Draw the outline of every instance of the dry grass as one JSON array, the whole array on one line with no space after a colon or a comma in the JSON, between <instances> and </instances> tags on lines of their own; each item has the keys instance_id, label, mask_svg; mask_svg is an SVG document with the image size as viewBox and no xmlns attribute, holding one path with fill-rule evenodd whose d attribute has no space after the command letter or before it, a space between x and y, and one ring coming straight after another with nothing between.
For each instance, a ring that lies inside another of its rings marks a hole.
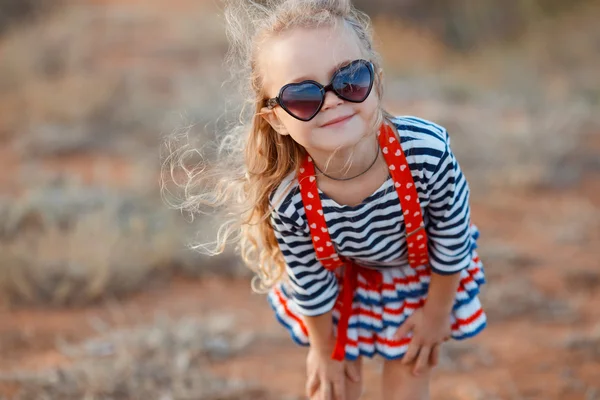
<instances>
[{"instance_id":1,"label":"dry grass","mask_svg":"<svg viewBox=\"0 0 600 400\"><path fill-rule=\"evenodd\" d=\"M156 205L149 210L143 199L120 197L114 193L106 193L80 190L75 192L45 190L41 189L5 207L2 228L0 282L1 291L13 301L60 305L95 301L103 296L126 293L140 287L152 277L165 272L176 263L183 244L183 229L172 214Z\"/></svg>"},{"instance_id":2,"label":"dry grass","mask_svg":"<svg viewBox=\"0 0 600 400\"><path fill-rule=\"evenodd\" d=\"M44 22L34 24L11 32L1 42L3 61L0 65L1 102L17 112L3 114L0 125L5 134L43 124L65 124L80 125L107 102L115 89L116 79L106 74L101 74L82 65L90 55L86 37L74 40L81 31L85 21L77 21L77 13L58 12L47 17Z\"/></svg>"},{"instance_id":3,"label":"dry grass","mask_svg":"<svg viewBox=\"0 0 600 400\"><path fill-rule=\"evenodd\" d=\"M580 4L593 3L589 0L580 0L568 2L557 0L506 0L500 8L495 0L483 0L476 2L465 0L449 0L441 2L433 0L407 0L399 2L392 0L355 0L353 4L373 15L387 15L399 20L418 25L433 33L437 40L457 50L466 51L487 46L491 43L499 43L512 40L533 24L568 12Z\"/></svg>"},{"instance_id":4,"label":"dry grass","mask_svg":"<svg viewBox=\"0 0 600 400\"><path fill-rule=\"evenodd\" d=\"M0 0L0 35L14 26L20 23L32 21L45 14L54 7L58 6L61 1L59 0L52 1L42 0Z\"/></svg>"},{"instance_id":5,"label":"dry grass","mask_svg":"<svg viewBox=\"0 0 600 400\"><path fill-rule=\"evenodd\" d=\"M497 323L504 321L527 317L539 323L548 322L558 322L568 324L576 323L581 317L574 308L567 300L554 298L543 293L536 288L532 283L525 279L522 279L517 281L508 283L498 282L485 288L482 294L482 301L486 306L486 312L492 322Z\"/></svg>"},{"instance_id":6,"label":"dry grass","mask_svg":"<svg viewBox=\"0 0 600 400\"><path fill-rule=\"evenodd\" d=\"M231 250L218 257L210 257L190 251L187 246L194 237L204 233L204 240L209 240L207 232L213 232L217 222L208 217L198 218L191 224L178 212L167 208L160 200L148 193L59 184L31 189L17 199L0 203L0 294L11 303L59 306L64 305L85 305L108 297L125 295L138 290L153 282L159 283L175 273L198 277L213 274L243 276L249 272L238 260Z\"/></svg>"},{"instance_id":7,"label":"dry grass","mask_svg":"<svg viewBox=\"0 0 600 400\"><path fill-rule=\"evenodd\" d=\"M38 22L17 27L0 39L3 60L0 64L0 103L5 111L0 118L0 136L9 139L16 137L35 147L38 156L60 152L62 141L67 149L96 151L109 149L127 154L142 150L155 149L163 131L173 129L164 123L172 113L179 114L184 108L195 122L207 122L214 117L218 106L213 102L218 82L202 78L220 73L215 62L224 52L224 34L210 2L192 2L180 0L174 5L158 2L143 5L125 2L88 4L66 1L65 5ZM53 145L47 150L42 144L46 127L55 127L64 134L52 136Z\"/></svg>"},{"instance_id":8,"label":"dry grass","mask_svg":"<svg viewBox=\"0 0 600 400\"><path fill-rule=\"evenodd\" d=\"M600 362L600 324L598 324L592 332L588 334L574 334L567 338L564 343L564 346L570 350L573 356L578 358L581 361L595 362L596 363Z\"/></svg>"},{"instance_id":9,"label":"dry grass","mask_svg":"<svg viewBox=\"0 0 600 400\"><path fill-rule=\"evenodd\" d=\"M153 325L126 330L115 330L75 345L63 344L59 345L60 351L71 359L72 365L35 374L25 372L0 375L0 384L11 385L17 393L13 400L73 399L108 400L162 399L181 400L196 400L275 399L270 394L249 382L229 380L213 376L208 369L211 360L231 356L241 352L252 343L253 337L243 333L233 334L232 326L225 321L223 316L205 318L201 321L193 320L172 321L166 318L158 318Z\"/></svg>"}]
</instances>

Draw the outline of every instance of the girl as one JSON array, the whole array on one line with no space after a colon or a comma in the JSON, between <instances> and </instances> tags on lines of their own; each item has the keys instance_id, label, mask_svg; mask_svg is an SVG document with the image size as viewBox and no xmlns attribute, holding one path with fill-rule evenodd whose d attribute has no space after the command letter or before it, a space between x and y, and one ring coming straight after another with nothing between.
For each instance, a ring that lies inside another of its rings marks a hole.
<instances>
[{"instance_id":1,"label":"girl","mask_svg":"<svg viewBox=\"0 0 600 400\"><path fill-rule=\"evenodd\" d=\"M414 117L393 117L382 108L383 76L380 59L373 48L367 17L352 7L348 0L281 0L258 4L250 1L231 3L226 14L232 46L228 63L248 77L250 112L242 112L242 121L225 135L219 153L225 164L198 174L189 172L186 193L201 185L202 193L187 196L183 206L197 211L200 205L239 207L229 213L238 217L221 227L218 251L223 249L228 238L238 231L243 259L257 274L258 290L265 290L276 316L298 344L308 345L306 395L312 399L356 399L361 396L361 357L381 356L384 360L382 391L384 399L427 399L432 366L437 365L441 343L449 339L466 339L485 328L486 319L477 296L485 277L475 250L476 229L470 222L469 187L451 150L447 131L437 124ZM186 151L174 154L171 160L184 162Z\"/></svg>"}]
</instances>

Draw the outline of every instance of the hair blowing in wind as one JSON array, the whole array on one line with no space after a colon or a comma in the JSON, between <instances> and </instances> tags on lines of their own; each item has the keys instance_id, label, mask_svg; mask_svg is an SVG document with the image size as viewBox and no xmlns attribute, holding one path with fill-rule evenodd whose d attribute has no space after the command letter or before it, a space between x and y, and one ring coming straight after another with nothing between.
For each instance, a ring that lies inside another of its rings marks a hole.
<instances>
[{"instance_id":1,"label":"hair blowing in wind","mask_svg":"<svg viewBox=\"0 0 600 400\"><path fill-rule=\"evenodd\" d=\"M224 12L230 46L224 63L230 70L230 84L243 94L243 100L233 114L238 117L216 134L216 147L208 162L209 155L191 145L189 139L190 132L171 135L165 142L166 157L163 166L161 185L164 199L171 206L194 215L218 211L224 220L213 243L193 243L192 248L214 255L224 251L228 243L236 243L243 260L256 274L253 284L254 290L264 292L281 278L285 269L285 264L270 223L270 196L285 177L298 168L305 150L290 137L278 134L260 115L266 97L257 64L261 42L295 27L308 28L343 24L356 35L365 54L375 65L376 70L380 70L380 56L373 50L369 17L356 9L346 0L285 0L264 2L244 1L229 1ZM377 126L390 115L382 110L377 119ZM381 82L376 78L375 89L380 97L382 93Z\"/></svg>"}]
</instances>

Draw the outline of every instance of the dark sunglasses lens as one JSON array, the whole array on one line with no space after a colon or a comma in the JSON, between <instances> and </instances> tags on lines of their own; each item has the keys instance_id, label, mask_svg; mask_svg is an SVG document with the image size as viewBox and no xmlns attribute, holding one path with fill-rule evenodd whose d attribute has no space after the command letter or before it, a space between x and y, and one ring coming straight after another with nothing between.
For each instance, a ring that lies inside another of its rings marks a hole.
<instances>
[{"instance_id":1,"label":"dark sunglasses lens","mask_svg":"<svg viewBox=\"0 0 600 400\"><path fill-rule=\"evenodd\" d=\"M304 120L307 120L314 116L320 107L323 100L323 95L320 88L314 84L310 83L303 83L301 84L294 84L286 87L280 97L280 101L283 107L291 114L297 118Z\"/></svg>"},{"instance_id":2,"label":"dark sunglasses lens","mask_svg":"<svg viewBox=\"0 0 600 400\"><path fill-rule=\"evenodd\" d=\"M339 71L334 77L332 85L336 93L341 97L346 100L354 102L362 102L368 97L373 82L373 75L371 70L367 63L360 61L356 61L341 69Z\"/></svg>"}]
</instances>

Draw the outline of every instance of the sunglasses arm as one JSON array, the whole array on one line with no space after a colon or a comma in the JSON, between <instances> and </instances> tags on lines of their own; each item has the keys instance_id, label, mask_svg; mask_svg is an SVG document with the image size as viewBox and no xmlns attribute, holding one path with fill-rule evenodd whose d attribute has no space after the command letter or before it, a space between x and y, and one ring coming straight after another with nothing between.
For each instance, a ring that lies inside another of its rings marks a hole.
<instances>
[{"instance_id":1,"label":"sunglasses arm","mask_svg":"<svg viewBox=\"0 0 600 400\"><path fill-rule=\"evenodd\" d=\"M278 98L271 98L266 101L266 105L268 109L272 109L276 107L278 104Z\"/></svg>"}]
</instances>

